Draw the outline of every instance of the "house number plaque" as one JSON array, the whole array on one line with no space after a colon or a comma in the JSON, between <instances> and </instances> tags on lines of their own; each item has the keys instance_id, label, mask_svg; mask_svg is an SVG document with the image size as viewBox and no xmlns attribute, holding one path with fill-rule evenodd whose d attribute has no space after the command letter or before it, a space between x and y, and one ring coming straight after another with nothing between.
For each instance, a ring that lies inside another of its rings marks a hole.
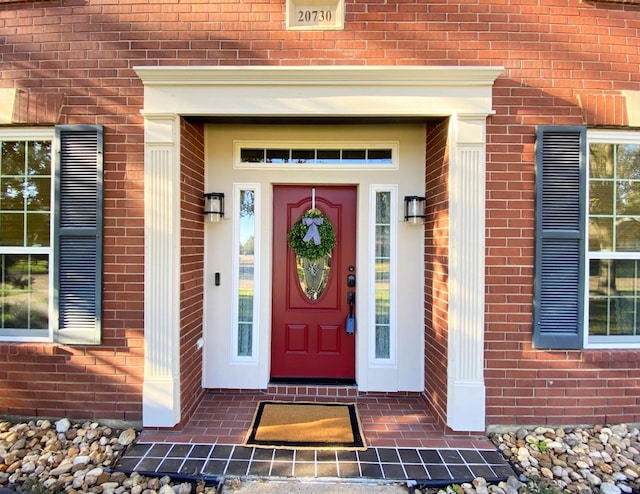
<instances>
[{"instance_id":1,"label":"house number plaque","mask_svg":"<svg viewBox=\"0 0 640 494\"><path fill-rule=\"evenodd\" d=\"M287 0L287 28L293 30L334 30L343 29L344 25L344 0Z\"/></svg>"}]
</instances>

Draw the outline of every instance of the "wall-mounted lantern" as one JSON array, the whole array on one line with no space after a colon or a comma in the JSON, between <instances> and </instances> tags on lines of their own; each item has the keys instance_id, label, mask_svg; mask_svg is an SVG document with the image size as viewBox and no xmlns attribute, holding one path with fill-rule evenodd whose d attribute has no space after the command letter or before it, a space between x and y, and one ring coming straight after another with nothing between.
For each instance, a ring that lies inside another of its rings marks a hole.
<instances>
[{"instance_id":1,"label":"wall-mounted lantern","mask_svg":"<svg viewBox=\"0 0 640 494\"><path fill-rule=\"evenodd\" d=\"M214 192L204 194L205 200L204 214L207 221L211 223L217 223L221 221L224 217L224 193Z\"/></svg>"},{"instance_id":2,"label":"wall-mounted lantern","mask_svg":"<svg viewBox=\"0 0 640 494\"><path fill-rule=\"evenodd\" d=\"M421 196L405 196L404 201L404 218L406 222L414 224L421 224L425 222L425 208L426 198Z\"/></svg>"}]
</instances>

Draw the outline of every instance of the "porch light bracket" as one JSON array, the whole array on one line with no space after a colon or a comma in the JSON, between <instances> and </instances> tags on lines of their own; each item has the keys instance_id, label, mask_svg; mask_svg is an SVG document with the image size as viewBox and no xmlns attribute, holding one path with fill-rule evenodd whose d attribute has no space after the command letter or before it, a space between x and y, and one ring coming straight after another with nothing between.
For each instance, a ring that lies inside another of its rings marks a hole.
<instances>
[{"instance_id":1,"label":"porch light bracket","mask_svg":"<svg viewBox=\"0 0 640 494\"><path fill-rule=\"evenodd\" d=\"M405 196L404 201L404 218L406 222L413 224L423 224L426 218L425 211L426 197L420 196Z\"/></svg>"},{"instance_id":2,"label":"porch light bracket","mask_svg":"<svg viewBox=\"0 0 640 494\"><path fill-rule=\"evenodd\" d=\"M205 201L205 206L204 211L205 219L210 223L219 223L224 217L224 193L216 192L204 193Z\"/></svg>"}]
</instances>

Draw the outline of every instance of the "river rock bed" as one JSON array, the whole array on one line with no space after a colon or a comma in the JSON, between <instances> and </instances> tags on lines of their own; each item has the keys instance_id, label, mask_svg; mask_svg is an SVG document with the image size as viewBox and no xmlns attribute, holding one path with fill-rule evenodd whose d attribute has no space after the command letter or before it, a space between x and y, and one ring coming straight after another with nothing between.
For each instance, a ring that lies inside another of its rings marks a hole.
<instances>
[{"instance_id":1,"label":"river rock bed","mask_svg":"<svg viewBox=\"0 0 640 494\"><path fill-rule=\"evenodd\" d=\"M506 458L523 474L522 479L533 479L538 487L544 487L552 490L546 492L562 492L616 494L640 492L640 432L638 428L621 424L608 426L557 428L546 427L522 428L512 432L491 434L490 438Z\"/></svg>"},{"instance_id":2,"label":"river rock bed","mask_svg":"<svg viewBox=\"0 0 640 494\"><path fill-rule=\"evenodd\" d=\"M53 422L45 419L16 423L0 420L0 487L0 492L56 493L141 494L173 494L212 493L216 491L215 487L189 482L174 482L168 477L147 477L134 473L130 475L111 470L126 447L135 441L137 434L134 429L119 430L94 422L73 423L66 418Z\"/></svg>"},{"instance_id":3,"label":"river rock bed","mask_svg":"<svg viewBox=\"0 0 640 494\"><path fill-rule=\"evenodd\" d=\"M53 422L46 419L15 423L0 420L0 494L18 492L41 493L50 492L112 494L207 494L216 492L216 487L199 482L184 482L166 477L146 477L135 472L129 475L112 469L125 449L136 440L137 434L134 429L119 430L94 422L73 423L66 418ZM489 434L490 439L521 475L497 484L489 484L480 477L471 483L443 488L416 488L416 492L428 493L499 494L537 493L548 494L565 492L581 494L615 494L640 493L640 432L637 428L620 424L609 426L558 428L541 427Z\"/></svg>"}]
</instances>

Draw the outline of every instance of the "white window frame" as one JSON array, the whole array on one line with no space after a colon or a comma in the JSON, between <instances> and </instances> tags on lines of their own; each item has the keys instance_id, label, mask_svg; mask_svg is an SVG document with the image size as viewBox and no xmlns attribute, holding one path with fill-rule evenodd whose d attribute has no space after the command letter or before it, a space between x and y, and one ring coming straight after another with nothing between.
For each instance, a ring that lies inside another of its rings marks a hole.
<instances>
[{"instance_id":1,"label":"white window frame","mask_svg":"<svg viewBox=\"0 0 640 494\"><path fill-rule=\"evenodd\" d=\"M330 171L334 170L345 171L355 170L362 171L386 171L399 169L398 151L399 147L399 141L311 141L249 140L233 140L233 161L235 169L258 170L289 170L293 169L300 170L313 170ZM391 149L391 164L382 164L378 165L364 164L357 165L353 164L335 165L312 164L248 163L241 162L241 148L289 149Z\"/></svg>"},{"instance_id":2,"label":"white window frame","mask_svg":"<svg viewBox=\"0 0 640 494\"><path fill-rule=\"evenodd\" d=\"M0 141L48 141L52 142L51 153L51 184L50 195L51 199L50 208L50 247L8 247L0 246L0 254L49 254L49 273L48 288L49 292L48 303L48 330L32 330L12 329L4 330L0 337L0 342L53 342L54 292L54 212L56 203L54 181L55 172L54 168L54 155L56 151L53 146L55 134L54 128L26 128L0 128Z\"/></svg>"},{"instance_id":3,"label":"white window frame","mask_svg":"<svg viewBox=\"0 0 640 494\"><path fill-rule=\"evenodd\" d=\"M232 205L233 222L232 249L233 254L232 265L233 278L232 285L232 296L233 304L231 310L231 362L238 363L255 364L258 360L259 337L260 331L259 323L260 308L259 299L261 252L261 237L260 233L261 217L261 186L257 183L233 183ZM253 281L254 285L253 316L251 356L238 356L239 317L240 273L240 257L238 249L240 242L240 211L239 202L241 191L254 191L254 261L253 270L254 276Z\"/></svg>"},{"instance_id":4,"label":"white window frame","mask_svg":"<svg viewBox=\"0 0 640 494\"><path fill-rule=\"evenodd\" d=\"M370 331L369 338L369 362L371 367L395 367L397 363L397 261L398 209L398 186L386 184L372 184L369 189L369 259L371 260L369 268L369 277L370 281L368 290ZM390 264L389 325L389 358L376 358L376 351L376 267L376 205L377 193L386 192L390 193L390 203L391 207L390 214Z\"/></svg>"},{"instance_id":5,"label":"white window frame","mask_svg":"<svg viewBox=\"0 0 640 494\"><path fill-rule=\"evenodd\" d=\"M640 131L596 130L588 129L587 134L587 181L585 193L586 197L585 232L585 247L586 253L584 271L585 281L584 312L584 348L595 349L621 349L640 348L640 336L593 336L589 334L589 273L590 261L594 259L635 260L640 260L640 253L618 252L605 253L601 252L590 252L588 239L589 231L589 194L590 188L589 157L590 143L635 144L640 145Z\"/></svg>"}]
</instances>

